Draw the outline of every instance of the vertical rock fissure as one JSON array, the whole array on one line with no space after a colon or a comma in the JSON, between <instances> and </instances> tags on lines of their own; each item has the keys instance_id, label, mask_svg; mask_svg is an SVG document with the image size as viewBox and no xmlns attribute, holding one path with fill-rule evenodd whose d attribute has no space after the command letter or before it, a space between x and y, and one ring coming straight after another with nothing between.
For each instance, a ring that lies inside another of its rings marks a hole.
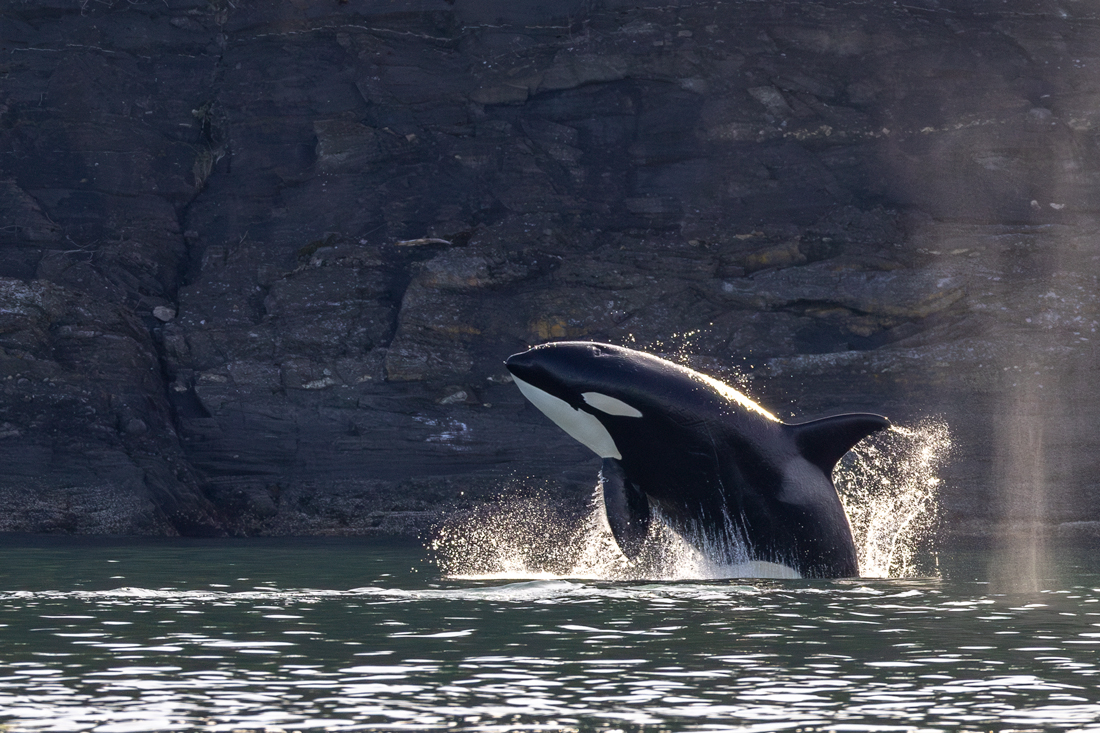
<instances>
[{"instance_id":1,"label":"vertical rock fissure","mask_svg":"<svg viewBox=\"0 0 1100 733\"><path fill-rule=\"evenodd\" d=\"M167 496L167 512L176 529L183 535L224 535L227 519L205 490L207 479L192 462L183 437L187 431L180 410L204 415L205 409L195 393L190 380L177 373L169 356L165 330L182 311L180 294L191 274L197 270L201 254L198 250L198 234L190 228L190 215L194 206L207 190L211 178L228 169L231 153L228 122L218 103L224 76L224 53L228 40L224 30L231 4L213 0L208 9L214 24L214 34L210 45L218 48L208 84L199 86L205 91L201 102L191 110L195 132L195 159L191 171L194 183L193 195L177 209L178 230L181 244L166 294L172 303L171 311L148 319L151 339L159 366L162 390L174 431L173 439L178 450L178 462L173 472L177 485L198 495L199 506L187 512L172 511L175 497Z\"/></svg>"}]
</instances>

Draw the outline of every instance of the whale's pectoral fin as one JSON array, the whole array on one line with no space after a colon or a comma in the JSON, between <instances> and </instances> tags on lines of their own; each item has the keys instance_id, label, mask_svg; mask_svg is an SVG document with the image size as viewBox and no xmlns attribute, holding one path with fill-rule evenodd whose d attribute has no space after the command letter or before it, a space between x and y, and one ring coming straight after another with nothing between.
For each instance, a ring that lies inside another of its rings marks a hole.
<instances>
[{"instance_id":1,"label":"whale's pectoral fin","mask_svg":"<svg viewBox=\"0 0 1100 733\"><path fill-rule=\"evenodd\" d=\"M614 459L603 459L600 475L600 480L607 519L618 546L627 558L633 560L638 556L648 534L650 518L650 510L648 498L644 492L626 476L620 462Z\"/></svg>"},{"instance_id":2,"label":"whale's pectoral fin","mask_svg":"<svg viewBox=\"0 0 1100 733\"><path fill-rule=\"evenodd\" d=\"M787 425L786 429L790 431L801 454L809 461L821 469L828 477L839 459L865 437L879 430L889 427L889 420L879 415L859 413L834 416L800 424Z\"/></svg>"}]
</instances>

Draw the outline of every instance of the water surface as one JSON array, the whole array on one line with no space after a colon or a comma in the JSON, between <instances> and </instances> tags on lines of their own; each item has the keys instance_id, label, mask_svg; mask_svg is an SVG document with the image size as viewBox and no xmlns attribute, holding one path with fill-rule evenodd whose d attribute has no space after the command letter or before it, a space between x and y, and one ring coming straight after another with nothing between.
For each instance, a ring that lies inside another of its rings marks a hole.
<instances>
[{"instance_id":1,"label":"water surface","mask_svg":"<svg viewBox=\"0 0 1100 733\"><path fill-rule=\"evenodd\" d=\"M988 557L976 551L941 552L942 579L605 581L573 578L472 580L443 578L416 544L356 540L142 541L6 538L0 546L0 721L13 730L57 731L458 729L463 730L984 730L1009 728L1099 730L1100 575L1088 552L1066 548L1055 553L1058 578L1042 580L1040 593L1002 595L985 580Z\"/></svg>"}]
</instances>

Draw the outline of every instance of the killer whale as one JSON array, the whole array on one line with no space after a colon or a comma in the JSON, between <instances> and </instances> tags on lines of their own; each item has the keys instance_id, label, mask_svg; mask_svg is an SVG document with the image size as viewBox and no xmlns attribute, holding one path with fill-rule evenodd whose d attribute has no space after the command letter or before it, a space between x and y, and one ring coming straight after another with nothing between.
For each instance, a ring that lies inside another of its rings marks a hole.
<instances>
[{"instance_id":1,"label":"killer whale","mask_svg":"<svg viewBox=\"0 0 1100 733\"><path fill-rule=\"evenodd\" d=\"M564 341L543 344L507 358L505 365L522 394L552 421L603 459L600 480L608 523L623 554L634 560L642 550L655 508L688 539L700 543L704 538L731 539L749 552L748 562L781 564L804 577L858 577L858 562L851 529L830 475L838 460L863 438L890 425L884 417L872 414L845 414L797 424L783 422L733 387L713 378L644 352L601 343Z\"/></svg>"}]
</instances>

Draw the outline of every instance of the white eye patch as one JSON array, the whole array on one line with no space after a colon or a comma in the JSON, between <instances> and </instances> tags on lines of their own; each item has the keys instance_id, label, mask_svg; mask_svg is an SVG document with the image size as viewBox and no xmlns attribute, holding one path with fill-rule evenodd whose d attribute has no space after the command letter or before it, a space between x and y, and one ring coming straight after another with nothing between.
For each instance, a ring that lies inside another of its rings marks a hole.
<instances>
[{"instance_id":1,"label":"white eye patch","mask_svg":"<svg viewBox=\"0 0 1100 733\"><path fill-rule=\"evenodd\" d=\"M622 416L637 418L642 417L642 413L635 408L619 399L601 393L593 392L582 393L582 397L587 404L609 415Z\"/></svg>"},{"instance_id":2,"label":"white eye patch","mask_svg":"<svg viewBox=\"0 0 1100 733\"><path fill-rule=\"evenodd\" d=\"M526 398L565 432L603 458L621 459L622 457L611 435L595 416L571 407L568 403L512 375L514 382Z\"/></svg>"}]
</instances>

